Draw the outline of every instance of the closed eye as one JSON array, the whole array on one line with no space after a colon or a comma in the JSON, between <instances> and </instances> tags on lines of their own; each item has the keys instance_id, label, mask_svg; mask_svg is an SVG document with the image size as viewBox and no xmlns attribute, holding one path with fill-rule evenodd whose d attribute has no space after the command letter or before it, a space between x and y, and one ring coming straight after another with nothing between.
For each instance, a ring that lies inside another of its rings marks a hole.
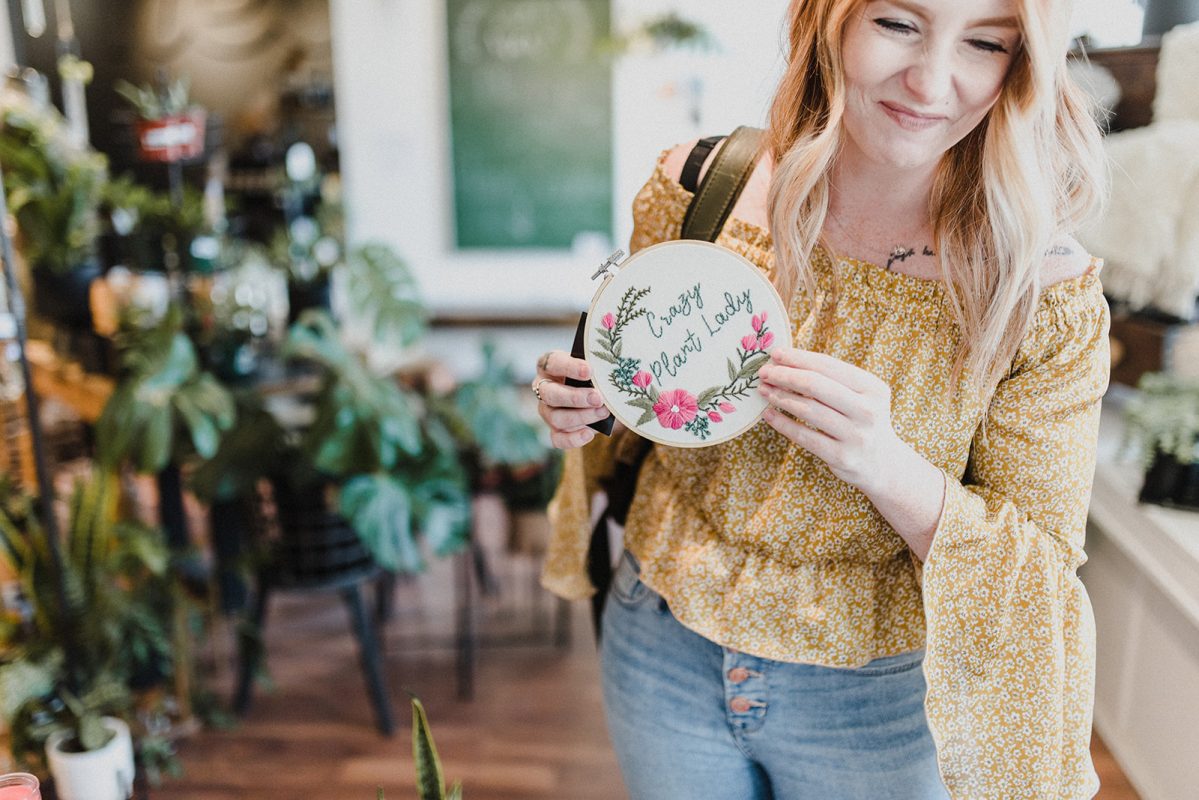
<instances>
[{"instance_id":1,"label":"closed eye","mask_svg":"<svg viewBox=\"0 0 1199 800\"><path fill-rule=\"evenodd\" d=\"M916 32L915 27L908 23L898 20L883 18L879 18L872 21L877 25L885 30L903 35L911 34Z\"/></svg>"},{"instance_id":2,"label":"closed eye","mask_svg":"<svg viewBox=\"0 0 1199 800\"><path fill-rule=\"evenodd\" d=\"M990 53L1005 54L1009 52L1007 48L1001 43L989 40L971 39L968 44L981 51Z\"/></svg>"}]
</instances>

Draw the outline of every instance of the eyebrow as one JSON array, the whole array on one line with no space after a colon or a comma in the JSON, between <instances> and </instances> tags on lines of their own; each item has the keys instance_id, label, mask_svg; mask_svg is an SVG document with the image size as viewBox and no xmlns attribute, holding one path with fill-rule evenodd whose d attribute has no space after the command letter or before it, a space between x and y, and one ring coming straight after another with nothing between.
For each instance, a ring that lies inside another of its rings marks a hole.
<instances>
[{"instance_id":1,"label":"eyebrow","mask_svg":"<svg viewBox=\"0 0 1199 800\"><path fill-rule=\"evenodd\" d=\"M1013 16L991 17L971 21L967 27L992 27L1019 28L1019 20ZM883 1L908 11L918 16L925 21L928 21L928 17L923 8L906 0L883 0Z\"/></svg>"}]
</instances>

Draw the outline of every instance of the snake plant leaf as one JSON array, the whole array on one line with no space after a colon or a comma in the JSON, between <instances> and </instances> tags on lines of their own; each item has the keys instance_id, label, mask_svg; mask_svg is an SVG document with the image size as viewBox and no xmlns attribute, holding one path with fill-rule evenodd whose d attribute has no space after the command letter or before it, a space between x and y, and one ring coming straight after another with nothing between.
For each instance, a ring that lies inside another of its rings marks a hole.
<instances>
[{"instance_id":1,"label":"snake plant leaf","mask_svg":"<svg viewBox=\"0 0 1199 800\"><path fill-rule=\"evenodd\" d=\"M413 535L412 522L412 502L407 487L390 475L376 473L351 477L341 488L339 507L342 514L348 519L364 545L382 567L393 571L418 572L424 569L424 561Z\"/></svg>"},{"instance_id":2,"label":"snake plant leaf","mask_svg":"<svg viewBox=\"0 0 1199 800\"><path fill-rule=\"evenodd\" d=\"M462 800L462 793L463 791L461 782L456 782L446 796L447 800Z\"/></svg>"},{"instance_id":3,"label":"snake plant leaf","mask_svg":"<svg viewBox=\"0 0 1199 800\"><path fill-rule=\"evenodd\" d=\"M445 800L445 784L438 752L430 731L426 714L420 701L415 696L412 700L413 716L413 751L416 770L416 782L420 800Z\"/></svg>"}]
</instances>

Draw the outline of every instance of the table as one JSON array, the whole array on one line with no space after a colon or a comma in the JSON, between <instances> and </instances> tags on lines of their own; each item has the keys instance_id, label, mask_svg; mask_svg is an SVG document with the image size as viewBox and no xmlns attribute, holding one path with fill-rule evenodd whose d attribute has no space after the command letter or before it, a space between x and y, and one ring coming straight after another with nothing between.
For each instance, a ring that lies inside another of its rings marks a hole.
<instances>
[{"instance_id":1,"label":"table","mask_svg":"<svg viewBox=\"0 0 1199 800\"><path fill-rule=\"evenodd\" d=\"M1118 448L1123 430L1121 410L1131 391L1115 384L1104 401L1097 466L1088 522L1088 558L1078 572L1091 598L1097 625L1097 668L1094 725L1144 800L1181 800L1194 797L1199 774L1199 513L1136 503L1143 473L1138 462L1119 457Z\"/></svg>"}]
</instances>

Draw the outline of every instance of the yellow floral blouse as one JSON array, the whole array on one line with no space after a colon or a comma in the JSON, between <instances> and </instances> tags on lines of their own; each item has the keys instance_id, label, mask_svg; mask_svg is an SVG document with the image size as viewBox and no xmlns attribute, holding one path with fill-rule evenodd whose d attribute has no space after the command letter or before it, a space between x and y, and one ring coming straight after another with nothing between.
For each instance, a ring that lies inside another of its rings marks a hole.
<instances>
[{"instance_id":1,"label":"yellow floral blouse","mask_svg":"<svg viewBox=\"0 0 1199 800\"><path fill-rule=\"evenodd\" d=\"M984 409L963 384L946 387L958 331L941 284L852 260L833 260L820 249L814 257L820 287L813 297L800 288L791 310L795 346L833 355L882 377L892 388L892 419L898 434L946 475L945 507L924 565L861 492L836 478L822 462L763 423L730 442L706 448L653 447L643 466L625 530L625 544L640 561L642 581L666 598L677 620L716 643L766 658L847 668L924 646L925 708L944 783L953 798L1092 798L1099 785L1089 754L1094 684L1094 625L1089 598L1075 571L1081 564L1101 399L1108 383L1108 314L1094 259L1088 273L1044 289L1033 326L989 402L988 423L980 427ZM593 594L585 572L590 501L599 478L611 470L610 440L600 436L584 449L572 451L551 509L554 531L542 578L545 587L566 598ZM634 203L633 251L677 236L691 194L664 172L661 161ZM774 268L769 233L734 217L718 241L770 272Z\"/></svg>"}]
</instances>

